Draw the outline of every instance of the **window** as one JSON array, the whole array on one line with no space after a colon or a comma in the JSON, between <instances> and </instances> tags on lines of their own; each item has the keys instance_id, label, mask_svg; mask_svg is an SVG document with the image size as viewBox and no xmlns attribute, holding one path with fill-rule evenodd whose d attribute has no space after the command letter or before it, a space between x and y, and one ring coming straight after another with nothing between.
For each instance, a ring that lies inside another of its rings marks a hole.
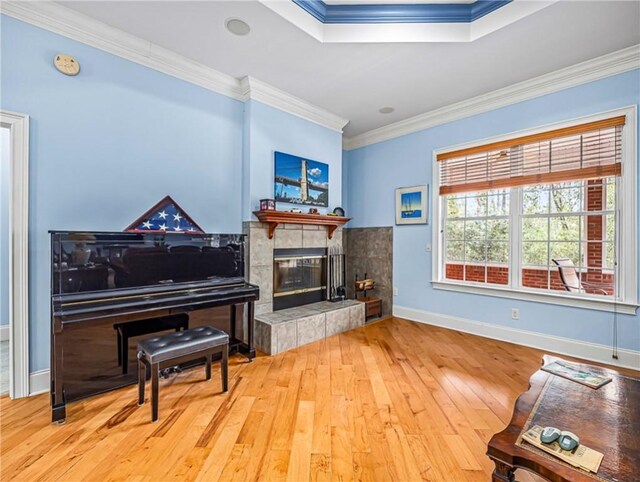
<instances>
[{"instance_id":1,"label":"window","mask_svg":"<svg viewBox=\"0 0 640 482\"><path fill-rule=\"evenodd\" d=\"M572 262L582 283L576 288L582 288L584 293L614 297L615 221L615 177L585 181L572 181L550 185L523 187L522 244L522 286L527 287L566 291L553 260L568 259ZM611 202L607 203L607 191Z\"/></svg>"},{"instance_id":2,"label":"window","mask_svg":"<svg viewBox=\"0 0 640 482\"><path fill-rule=\"evenodd\" d=\"M434 265L434 281L437 287L449 289L453 286L487 289L598 301L635 304L637 282L635 232L635 166L625 167L623 179L623 130L628 114L599 119L462 149L438 153L434 173L439 184L435 200L439 214L434 239L434 250L438 260ZM562 280L556 262L570 263L575 274L572 280ZM626 261L616 266L616 259Z\"/></svg>"},{"instance_id":3,"label":"window","mask_svg":"<svg viewBox=\"0 0 640 482\"><path fill-rule=\"evenodd\" d=\"M445 252L446 262L445 278L452 279L508 285L510 191L506 189L477 193L451 195L446 197Z\"/></svg>"}]
</instances>

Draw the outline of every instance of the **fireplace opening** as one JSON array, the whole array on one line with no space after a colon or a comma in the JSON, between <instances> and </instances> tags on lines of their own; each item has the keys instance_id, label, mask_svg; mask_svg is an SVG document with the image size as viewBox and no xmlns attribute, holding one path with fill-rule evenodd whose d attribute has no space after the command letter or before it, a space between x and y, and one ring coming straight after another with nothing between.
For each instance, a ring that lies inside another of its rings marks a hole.
<instances>
[{"instance_id":1,"label":"fireplace opening","mask_svg":"<svg viewBox=\"0 0 640 482\"><path fill-rule=\"evenodd\" d=\"M301 248L297 249L274 249L273 311L294 307L325 300L326 296L327 265L326 267L327 254L325 248Z\"/></svg>"}]
</instances>

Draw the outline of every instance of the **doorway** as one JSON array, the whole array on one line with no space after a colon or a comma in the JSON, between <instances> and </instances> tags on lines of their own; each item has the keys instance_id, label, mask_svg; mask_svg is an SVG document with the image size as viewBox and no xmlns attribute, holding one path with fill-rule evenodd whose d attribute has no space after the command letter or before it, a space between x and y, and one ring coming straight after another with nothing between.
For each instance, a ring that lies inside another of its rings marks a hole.
<instances>
[{"instance_id":1,"label":"doorway","mask_svg":"<svg viewBox=\"0 0 640 482\"><path fill-rule=\"evenodd\" d=\"M9 345L10 331L9 326L10 322L9 313L9 200L9 173L11 132L9 128L0 127L0 396L9 393L10 349Z\"/></svg>"},{"instance_id":2,"label":"doorway","mask_svg":"<svg viewBox=\"0 0 640 482\"><path fill-rule=\"evenodd\" d=\"M29 146L29 119L26 115L0 110L0 285L0 392L7 393L13 398L29 396L28 279L28 225L29 175L28 158Z\"/></svg>"}]
</instances>

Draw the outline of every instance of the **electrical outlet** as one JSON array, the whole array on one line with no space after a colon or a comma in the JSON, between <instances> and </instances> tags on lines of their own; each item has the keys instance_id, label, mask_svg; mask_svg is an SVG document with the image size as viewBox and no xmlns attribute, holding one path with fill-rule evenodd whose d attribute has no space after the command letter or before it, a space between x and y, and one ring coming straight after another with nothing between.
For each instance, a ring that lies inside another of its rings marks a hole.
<instances>
[{"instance_id":1,"label":"electrical outlet","mask_svg":"<svg viewBox=\"0 0 640 482\"><path fill-rule=\"evenodd\" d=\"M511 318L514 320L519 320L520 315L519 311L520 310L516 308L512 308L511 314Z\"/></svg>"},{"instance_id":2,"label":"electrical outlet","mask_svg":"<svg viewBox=\"0 0 640 482\"><path fill-rule=\"evenodd\" d=\"M398 296L398 288L395 288L394 286L393 290L393 294L394 296Z\"/></svg>"}]
</instances>

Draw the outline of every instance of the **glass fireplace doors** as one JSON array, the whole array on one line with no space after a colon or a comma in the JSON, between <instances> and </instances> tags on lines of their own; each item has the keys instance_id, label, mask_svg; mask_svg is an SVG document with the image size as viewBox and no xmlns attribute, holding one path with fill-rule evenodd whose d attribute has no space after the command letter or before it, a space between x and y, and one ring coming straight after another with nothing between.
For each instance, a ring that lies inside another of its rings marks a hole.
<instances>
[{"instance_id":1,"label":"glass fireplace doors","mask_svg":"<svg viewBox=\"0 0 640 482\"><path fill-rule=\"evenodd\" d=\"M300 249L275 249L274 251L273 310L278 310L325 300L326 296L326 280L327 276L326 267L326 248L304 248Z\"/></svg>"}]
</instances>

